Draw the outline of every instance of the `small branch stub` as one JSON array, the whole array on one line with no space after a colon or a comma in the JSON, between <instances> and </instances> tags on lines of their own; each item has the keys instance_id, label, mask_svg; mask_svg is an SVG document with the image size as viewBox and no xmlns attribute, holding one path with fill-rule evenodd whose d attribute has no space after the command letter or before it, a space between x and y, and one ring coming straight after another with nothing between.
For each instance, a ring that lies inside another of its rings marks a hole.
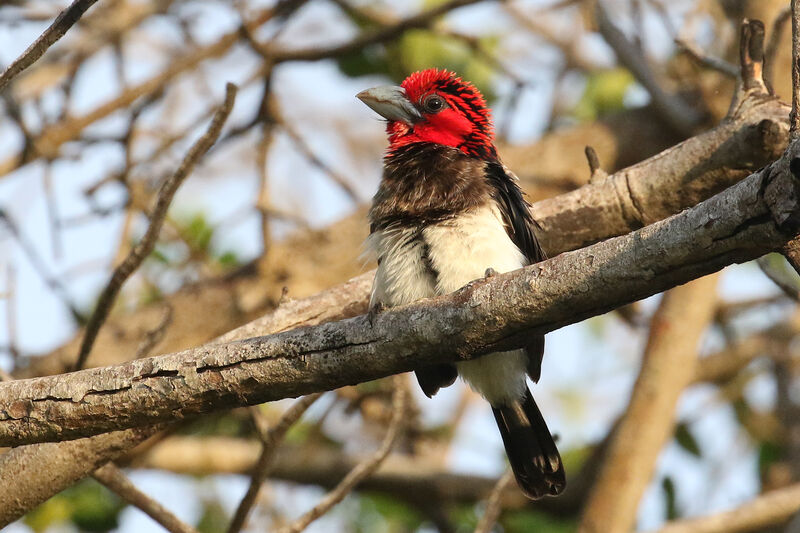
<instances>
[{"instance_id":1,"label":"small branch stub","mask_svg":"<svg viewBox=\"0 0 800 533\"><path fill-rule=\"evenodd\" d=\"M593 147L588 144L585 148L585 153L590 171L590 183L595 183L608 177L608 173L601 168L599 157Z\"/></svg>"}]
</instances>

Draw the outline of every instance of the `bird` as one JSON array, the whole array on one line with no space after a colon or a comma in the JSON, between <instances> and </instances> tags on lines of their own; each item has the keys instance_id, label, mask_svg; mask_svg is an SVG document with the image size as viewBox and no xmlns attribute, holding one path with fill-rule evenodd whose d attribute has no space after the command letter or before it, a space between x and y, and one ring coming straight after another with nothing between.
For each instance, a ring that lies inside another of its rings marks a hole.
<instances>
[{"instance_id":1,"label":"bird","mask_svg":"<svg viewBox=\"0 0 800 533\"><path fill-rule=\"evenodd\" d=\"M508 272L546 259L535 233L536 225L516 176L501 163L496 150L490 109L474 85L448 70L432 68L411 73L399 86L380 86L360 92L355 96L385 120L389 145L384 157L383 173L368 215L371 230L365 247L376 256L378 264L370 298L370 313L455 291L474 280L494 273ZM458 376L490 403L513 473L522 492L531 500L560 494L566 486L565 472L557 446L528 387L526 377L539 382L545 337L530 333L524 341L524 347L449 364L436 364L414 370L423 394L431 398L440 388L452 385Z\"/></svg>"}]
</instances>

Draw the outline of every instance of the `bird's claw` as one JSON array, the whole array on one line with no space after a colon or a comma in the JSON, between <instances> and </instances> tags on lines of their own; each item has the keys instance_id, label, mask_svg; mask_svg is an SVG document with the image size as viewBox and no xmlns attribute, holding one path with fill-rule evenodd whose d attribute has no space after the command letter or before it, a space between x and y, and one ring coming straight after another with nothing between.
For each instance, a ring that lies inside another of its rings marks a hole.
<instances>
[{"instance_id":1,"label":"bird's claw","mask_svg":"<svg viewBox=\"0 0 800 533\"><path fill-rule=\"evenodd\" d=\"M374 327L374 322L378 315L386 309L383 303L379 302L373 304L368 311L367 316L368 321L371 327Z\"/></svg>"},{"instance_id":2,"label":"bird's claw","mask_svg":"<svg viewBox=\"0 0 800 533\"><path fill-rule=\"evenodd\" d=\"M490 267L485 270L484 278L488 278L492 277L498 274L497 273L492 267Z\"/></svg>"}]
</instances>

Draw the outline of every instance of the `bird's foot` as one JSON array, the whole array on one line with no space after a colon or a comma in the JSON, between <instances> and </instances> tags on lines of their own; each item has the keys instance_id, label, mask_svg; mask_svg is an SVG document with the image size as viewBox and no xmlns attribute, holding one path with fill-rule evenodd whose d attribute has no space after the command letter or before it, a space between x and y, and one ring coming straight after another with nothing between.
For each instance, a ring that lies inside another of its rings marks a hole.
<instances>
[{"instance_id":1,"label":"bird's foot","mask_svg":"<svg viewBox=\"0 0 800 533\"><path fill-rule=\"evenodd\" d=\"M370 325L370 327L374 327L374 322L378 315L383 312L386 308L384 304L380 302L377 302L370 307L367 314L367 318Z\"/></svg>"}]
</instances>

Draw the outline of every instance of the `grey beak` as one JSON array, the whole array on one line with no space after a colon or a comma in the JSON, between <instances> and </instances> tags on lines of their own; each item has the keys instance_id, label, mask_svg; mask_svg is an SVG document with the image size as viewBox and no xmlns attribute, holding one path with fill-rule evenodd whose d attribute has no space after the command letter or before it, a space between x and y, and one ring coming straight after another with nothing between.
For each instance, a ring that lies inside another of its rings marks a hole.
<instances>
[{"instance_id":1,"label":"grey beak","mask_svg":"<svg viewBox=\"0 0 800 533\"><path fill-rule=\"evenodd\" d=\"M383 117L390 121L401 121L411 126L423 118L414 105L407 99L405 91L402 87L396 86L381 86L359 92L356 96L358 98L373 110Z\"/></svg>"}]
</instances>

